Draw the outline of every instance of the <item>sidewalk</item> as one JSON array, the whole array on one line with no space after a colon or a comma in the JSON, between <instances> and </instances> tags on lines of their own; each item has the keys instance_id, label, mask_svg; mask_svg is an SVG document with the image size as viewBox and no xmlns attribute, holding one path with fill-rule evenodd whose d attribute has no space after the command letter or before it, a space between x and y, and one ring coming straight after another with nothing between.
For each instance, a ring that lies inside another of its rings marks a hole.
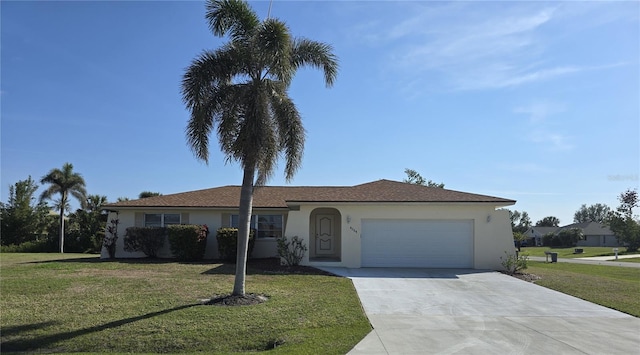
<instances>
[{"instance_id":1,"label":"sidewalk","mask_svg":"<svg viewBox=\"0 0 640 355\"><path fill-rule=\"evenodd\" d=\"M624 262L616 261L614 256L607 256L603 257L598 257L576 258L558 258L558 262L566 263L587 264L597 265L614 266L636 268L640 268L640 263L628 262ZM619 255L617 259L630 258L636 258L640 257L640 254L636 254L634 255ZM530 256L528 260L537 261L546 261L545 257ZM550 256L548 260L551 260Z\"/></svg>"},{"instance_id":2,"label":"sidewalk","mask_svg":"<svg viewBox=\"0 0 640 355\"><path fill-rule=\"evenodd\" d=\"M615 261L617 257L613 256L601 256L599 257L591 257L577 258L575 259L586 260L609 261ZM636 258L640 258L640 254L634 254L630 255L618 255L618 259Z\"/></svg>"}]
</instances>

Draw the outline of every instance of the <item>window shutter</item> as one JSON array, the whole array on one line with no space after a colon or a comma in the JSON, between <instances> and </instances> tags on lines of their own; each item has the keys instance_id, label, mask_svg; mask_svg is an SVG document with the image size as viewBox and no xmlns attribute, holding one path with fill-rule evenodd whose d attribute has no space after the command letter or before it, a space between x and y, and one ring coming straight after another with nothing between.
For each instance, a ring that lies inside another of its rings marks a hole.
<instances>
[{"instance_id":1,"label":"window shutter","mask_svg":"<svg viewBox=\"0 0 640 355\"><path fill-rule=\"evenodd\" d=\"M135 215L135 226L138 227L144 227L144 213L140 212L136 212Z\"/></svg>"},{"instance_id":2,"label":"window shutter","mask_svg":"<svg viewBox=\"0 0 640 355\"><path fill-rule=\"evenodd\" d=\"M181 213L181 224L189 224L189 213Z\"/></svg>"}]
</instances>

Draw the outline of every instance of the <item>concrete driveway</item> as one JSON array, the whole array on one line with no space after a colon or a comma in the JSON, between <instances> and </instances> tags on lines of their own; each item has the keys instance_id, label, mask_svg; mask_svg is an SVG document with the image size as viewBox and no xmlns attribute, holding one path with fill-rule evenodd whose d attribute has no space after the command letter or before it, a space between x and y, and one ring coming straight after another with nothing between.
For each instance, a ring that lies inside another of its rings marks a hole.
<instances>
[{"instance_id":1,"label":"concrete driveway","mask_svg":"<svg viewBox=\"0 0 640 355\"><path fill-rule=\"evenodd\" d=\"M400 269L372 268L352 269L328 267L322 269L352 279L365 311L374 329L348 354L640 354L640 319L570 296L496 272L474 270Z\"/></svg>"}]
</instances>

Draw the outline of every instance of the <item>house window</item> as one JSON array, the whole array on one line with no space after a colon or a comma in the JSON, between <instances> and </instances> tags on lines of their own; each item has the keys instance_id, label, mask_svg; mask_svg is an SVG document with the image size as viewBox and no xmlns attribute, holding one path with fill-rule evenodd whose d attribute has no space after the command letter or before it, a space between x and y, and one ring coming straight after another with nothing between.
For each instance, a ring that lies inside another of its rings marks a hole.
<instances>
[{"instance_id":1,"label":"house window","mask_svg":"<svg viewBox=\"0 0 640 355\"><path fill-rule=\"evenodd\" d=\"M252 215L251 220L250 227L256 230L256 238L277 238L282 237L283 233L283 215ZM231 227L237 228L239 223L239 215L231 215Z\"/></svg>"},{"instance_id":2,"label":"house window","mask_svg":"<svg viewBox=\"0 0 640 355\"><path fill-rule=\"evenodd\" d=\"M145 227L165 227L171 225L180 224L180 220L181 216L180 214L145 214L145 224L144 222Z\"/></svg>"}]
</instances>

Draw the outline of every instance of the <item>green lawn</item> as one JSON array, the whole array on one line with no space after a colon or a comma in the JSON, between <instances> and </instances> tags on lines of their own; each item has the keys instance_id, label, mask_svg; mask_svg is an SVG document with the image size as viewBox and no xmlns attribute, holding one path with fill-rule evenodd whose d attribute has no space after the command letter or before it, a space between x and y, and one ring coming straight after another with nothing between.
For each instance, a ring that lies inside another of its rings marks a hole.
<instances>
[{"instance_id":1,"label":"green lawn","mask_svg":"<svg viewBox=\"0 0 640 355\"><path fill-rule=\"evenodd\" d=\"M640 258L628 258L626 259L618 259L617 261L621 262L625 262L640 263Z\"/></svg>"},{"instance_id":2,"label":"green lawn","mask_svg":"<svg viewBox=\"0 0 640 355\"><path fill-rule=\"evenodd\" d=\"M543 277L534 283L549 288L611 308L636 316L640 317L640 274L640 268L634 268L566 263L550 263L529 261L526 272Z\"/></svg>"},{"instance_id":3,"label":"green lawn","mask_svg":"<svg viewBox=\"0 0 640 355\"><path fill-rule=\"evenodd\" d=\"M615 255L612 247L521 247L521 253L526 253L530 256L534 256L545 257L545 251L557 252L559 258L571 258L590 257ZM622 247L619 247L618 255L622 255L626 254L626 248ZM583 253L579 254L574 254L574 248L579 248L583 249ZM629 253L632 254L639 254L637 253Z\"/></svg>"},{"instance_id":4,"label":"green lawn","mask_svg":"<svg viewBox=\"0 0 640 355\"><path fill-rule=\"evenodd\" d=\"M271 296L267 302L259 305L229 307L200 305L197 300L231 292L235 265L200 263L182 263L163 261L105 261L79 254L5 254L0 257L1 278L0 291L2 295L0 302L1 352L18 351L67 353L78 352L177 353L249 353L273 348L273 343L280 344L273 352L280 354L345 354L371 330L351 281L347 279L319 274L306 275L265 272L249 265L246 291Z\"/></svg>"}]
</instances>

